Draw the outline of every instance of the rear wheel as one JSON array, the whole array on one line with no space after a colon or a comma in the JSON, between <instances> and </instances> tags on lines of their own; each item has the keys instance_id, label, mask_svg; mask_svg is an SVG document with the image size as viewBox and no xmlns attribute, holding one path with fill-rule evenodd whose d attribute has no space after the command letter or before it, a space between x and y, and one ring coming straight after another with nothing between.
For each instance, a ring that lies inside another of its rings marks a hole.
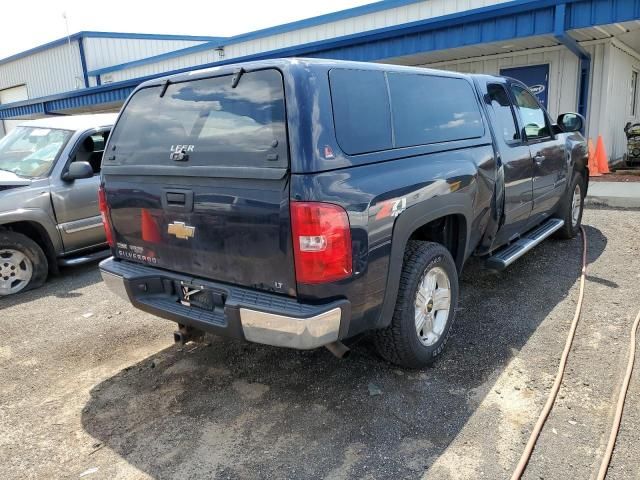
<instances>
[{"instance_id":1,"label":"rear wheel","mask_svg":"<svg viewBox=\"0 0 640 480\"><path fill-rule=\"evenodd\" d=\"M576 236L580 228L584 205L585 187L583 176L579 173L574 174L570 188L565 195L557 217L565 221L563 226L558 232L559 238L569 239Z\"/></svg>"},{"instance_id":2,"label":"rear wheel","mask_svg":"<svg viewBox=\"0 0 640 480\"><path fill-rule=\"evenodd\" d=\"M46 256L38 244L26 236L19 233L8 231L0 231L0 296L8 296L29 289L36 288L42 285L46 279L48 271L48 264Z\"/></svg>"},{"instance_id":3,"label":"rear wheel","mask_svg":"<svg viewBox=\"0 0 640 480\"><path fill-rule=\"evenodd\" d=\"M456 267L450 252L440 244L430 242L410 241L405 252L399 290L395 310L390 326L375 333L375 344L382 357L391 362L408 368L421 368L430 364L441 354L448 339L455 315L455 309L458 297L458 281Z\"/></svg>"}]
</instances>

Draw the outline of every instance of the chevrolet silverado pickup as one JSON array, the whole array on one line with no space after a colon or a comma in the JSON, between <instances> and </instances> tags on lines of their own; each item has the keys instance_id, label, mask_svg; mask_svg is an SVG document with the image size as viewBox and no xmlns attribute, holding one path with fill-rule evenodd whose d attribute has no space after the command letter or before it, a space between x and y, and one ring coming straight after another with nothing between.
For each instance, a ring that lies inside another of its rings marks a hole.
<instances>
[{"instance_id":1,"label":"chevrolet silverado pickup","mask_svg":"<svg viewBox=\"0 0 640 480\"><path fill-rule=\"evenodd\" d=\"M485 257L488 268L501 271L551 234L570 239L578 232L588 180L583 118L574 112L560 115L555 123L523 83L504 77L462 74L418 68L327 60L283 59L223 66L148 81L137 88L123 107L107 146L101 175L100 206L113 256L99 264L106 285L140 309L177 323L176 341L186 341L204 331L276 346L307 349L325 346L340 356L346 351L342 340L372 331L379 353L387 360L406 367L422 368L441 355L454 323L461 269L471 255Z\"/></svg>"}]
</instances>

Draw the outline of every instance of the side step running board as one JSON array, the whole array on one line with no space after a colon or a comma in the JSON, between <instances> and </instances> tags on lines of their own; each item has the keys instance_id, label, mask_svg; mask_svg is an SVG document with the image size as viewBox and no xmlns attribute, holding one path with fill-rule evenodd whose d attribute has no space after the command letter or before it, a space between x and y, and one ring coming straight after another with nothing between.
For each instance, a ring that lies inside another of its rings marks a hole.
<instances>
[{"instance_id":1,"label":"side step running board","mask_svg":"<svg viewBox=\"0 0 640 480\"><path fill-rule=\"evenodd\" d=\"M525 234L515 242L499 250L492 256L486 260L486 267L493 270L503 270L559 229L563 227L565 221L558 219L550 219L539 226Z\"/></svg>"},{"instance_id":2,"label":"side step running board","mask_svg":"<svg viewBox=\"0 0 640 480\"><path fill-rule=\"evenodd\" d=\"M105 249L82 255L74 257L60 258L58 260L58 265L67 267L68 266L73 266L80 265L91 262L101 260L110 256L111 256L111 249Z\"/></svg>"}]
</instances>

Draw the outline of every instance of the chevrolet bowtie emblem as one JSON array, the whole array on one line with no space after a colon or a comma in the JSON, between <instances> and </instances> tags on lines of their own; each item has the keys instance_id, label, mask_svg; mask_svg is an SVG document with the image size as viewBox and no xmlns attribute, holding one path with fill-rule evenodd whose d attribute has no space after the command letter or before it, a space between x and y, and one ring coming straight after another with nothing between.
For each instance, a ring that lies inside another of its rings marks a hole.
<instances>
[{"instance_id":1,"label":"chevrolet bowtie emblem","mask_svg":"<svg viewBox=\"0 0 640 480\"><path fill-rule=\"evenodd\" d=\"M180 239L184 239L193 238L195 233L195 227L186 225L184 222L177 222L177 221L168 225L168 233L175 236Z\"/></svg>"}]
</instances>

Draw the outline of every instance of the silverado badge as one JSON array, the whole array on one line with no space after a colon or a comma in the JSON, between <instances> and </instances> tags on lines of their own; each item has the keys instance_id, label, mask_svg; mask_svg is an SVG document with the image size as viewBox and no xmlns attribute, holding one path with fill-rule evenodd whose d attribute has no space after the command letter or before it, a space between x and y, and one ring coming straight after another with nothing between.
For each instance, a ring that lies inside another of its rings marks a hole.
<instances>
[{"instance_id":1,"label":"silverado badge","mask_svg":"<svg viewBox=\"0 0 640 480\"><path fill-rule=\"evenodd\" d=\"M168 225L168 233L175 236L180 239L184 239L193 238L195 233L195 227L186 225L184 222L180 222L176 221Z\"/></svg>"}]
</instances>

